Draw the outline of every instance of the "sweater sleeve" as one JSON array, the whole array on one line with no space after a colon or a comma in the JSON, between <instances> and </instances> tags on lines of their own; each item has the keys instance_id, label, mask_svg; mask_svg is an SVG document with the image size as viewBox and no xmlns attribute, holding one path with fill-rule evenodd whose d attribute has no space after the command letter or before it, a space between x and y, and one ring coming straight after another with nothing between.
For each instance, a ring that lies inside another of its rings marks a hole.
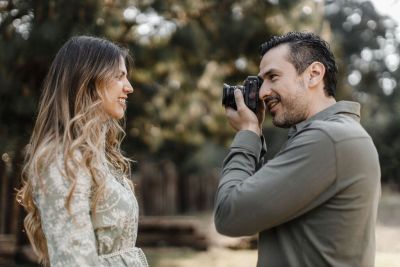
<instances>
[{"instance_id":1,"label":"sweater sleeve","mask_svg":"<svg viewBox=\"0 0 400 267\"><path fill-rule=\"evenodd\" d=\"M246 131L238 132L224 161L222 171L222 176L218 187L214 211L214 220L218 232L231 236L251 235L286 222L304 213L316 205L316 200L336 179L336 168L335 149L332 140L323 132L317 129L311 129L303 132L294 138L294 140L266 164L257 170L258 160L260 156L262 145L258 136L252 132Z\"/></svg>"},{"instance_id":2,"label":"sweater sleeve","mask_svg":"<svg viewBox=\"0 0 400 267\"><path fill-rule=\"evenodd\" d=\"M71 184L60 172L56 164L52 164L43 175L43 183L36 186L35 198L37 206L40 212L42 227L46 238L51 266L55 267L62 266L101 266L100 260L97 251L96 240L90 214L90 204L91 178L83 172L78 172L76 186L70 204L70 212L67 210L65 201L69 191Z\"/></svg>"}]
</instances>

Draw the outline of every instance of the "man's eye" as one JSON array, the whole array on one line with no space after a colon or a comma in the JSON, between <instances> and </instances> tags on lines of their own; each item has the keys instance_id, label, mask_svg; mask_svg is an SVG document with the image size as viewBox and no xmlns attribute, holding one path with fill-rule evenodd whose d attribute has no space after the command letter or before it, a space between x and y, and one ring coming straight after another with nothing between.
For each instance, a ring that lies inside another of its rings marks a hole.
<instances>
[{"instance_id":1,"label":"man's eye","mask_svg":"<svg viewBox=\"0 0 400 267\"><path fill-rule=\"evenodd\" d=\"M269 77L270 80L272 81L276 79L277 77L277 75L275 74L271 74Z\"/></svg>"}]
</instances>

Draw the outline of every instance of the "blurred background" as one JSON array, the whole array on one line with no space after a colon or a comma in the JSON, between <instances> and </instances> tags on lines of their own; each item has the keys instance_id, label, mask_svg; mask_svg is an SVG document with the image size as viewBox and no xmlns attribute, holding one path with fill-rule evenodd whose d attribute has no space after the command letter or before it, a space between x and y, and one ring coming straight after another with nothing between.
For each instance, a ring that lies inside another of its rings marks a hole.
<instances>
[{"instance_id":1,"label":"blurred background","mask_svg":"<svg viewBox=\"0 0 400 267\"><path fill-rule=\"evenodd\" d=\"M256 237L226 238L216 233L212 221L212 208L221 164L234 135L225 118L221 100L223 83L241 84L246 76L258 73L259 57L258 46L272 36L290 31L313 31L329 42L339 64L338 100L352 100L362 103L362 123L373 138L379 152L382 172L383 193L379 211L377 234L377 267L400 266L400 91L399 87L400 71L400 28L395 16L400 14L400 1L321 0L49 0L0 0L0 266L35 266L36 259L23 232L22 221L25 214L15 201L15 189L20 187L20 176L24 148L28 141L37 112L37 105L43 79L56 52L71 36L85 34L105 37L130 49L136 63L130 79L136 91L129 98L127 111L126 132L123 148L127 155L135 160L133 172L136 193L141 207L138 246L143 247L151 266L169 267L178 266L256 266ZM263 127L268 147L268 158L272 158L286 138L286 130L274 128L268 118Z\"/></svg>"}]
</instances>

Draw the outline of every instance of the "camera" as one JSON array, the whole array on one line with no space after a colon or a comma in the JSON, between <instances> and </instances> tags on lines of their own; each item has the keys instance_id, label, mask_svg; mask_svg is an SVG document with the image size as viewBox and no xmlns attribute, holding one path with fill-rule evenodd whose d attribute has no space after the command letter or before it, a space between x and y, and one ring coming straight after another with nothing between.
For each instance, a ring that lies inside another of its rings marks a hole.
<instances>
[{"instance_id":1,"label":"camera","mask_svg":"<svg viewBox=\"0 0 400 267\"><path fill-rule=\"evenodd\" d=\"M259 90L262 84L263 80L257 76L248 76L245 80L243 86L232 86L224 83L223 88L223 93L222 104L226 107L230 107L237 110L234 94L234 90L238 88L242 92L246 106L255 113L257 113L258 104L259 98Z\"/></svg>"}]
</instances>

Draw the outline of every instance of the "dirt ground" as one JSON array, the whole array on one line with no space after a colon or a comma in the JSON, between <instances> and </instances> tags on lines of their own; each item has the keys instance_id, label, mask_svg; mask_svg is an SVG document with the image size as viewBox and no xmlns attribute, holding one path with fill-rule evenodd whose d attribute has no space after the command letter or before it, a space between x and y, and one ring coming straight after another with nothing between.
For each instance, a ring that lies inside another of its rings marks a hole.
<instances>
[{"instance_id":1,"label":"dirt ground","mask_svg":"<svg viewBox=\"0 0 400 267\"><path fill-rule=\"evenodd\" d=\"M386 189L383 193L378 212L378 222L376 232L376 249L377 253L376 258L376 267L400 267L400 194Z\"/></svg>"},{"instance_id":2,"label":"dirt ground","mask_svg":"<svg viewBox=\"0 0 400 267\"><path fill-rule=\"evenodd\" d=\"M257 256L256 250L243 249L237 250L230 249L227 247L237 246L241 239L225 237L217 233L213 224L211 212L194 216L198 220L201 227L200 231L206 234L212 245L207 251L196 251L189 248L175 248L171 247L159 248L143 248L151 267L249 267L256 266ZM376 232L376 261L375 267L400 267L400 194L386 189L383 192L378 211L378 218ZM28 267L29 265L2 264L0 257L0 267Z\"/></svg>"},{"instance_id":3,"label":"dirt ground","mask_svg":"<svg viewBox=\"0 0 400 267\"><path fill-rule=\"evenodd\" d=\"M174 248L170 248L144 249L149 261L150 266L155 267L185 267L189 266L194 267L233 267L256 266L257 254L256 250L233 250L225 247L233 244L237 244L238 239L224 237L216 233L210 214L205 214L201 216L204 227L203 231L206 231L208 236L213 244L210 249L204 252L198 252L190 249ZM376 261L375 267L400 267L400 194L387 189L384 189L379 208L376 235Z\"/></svg>"}]
</instances>

